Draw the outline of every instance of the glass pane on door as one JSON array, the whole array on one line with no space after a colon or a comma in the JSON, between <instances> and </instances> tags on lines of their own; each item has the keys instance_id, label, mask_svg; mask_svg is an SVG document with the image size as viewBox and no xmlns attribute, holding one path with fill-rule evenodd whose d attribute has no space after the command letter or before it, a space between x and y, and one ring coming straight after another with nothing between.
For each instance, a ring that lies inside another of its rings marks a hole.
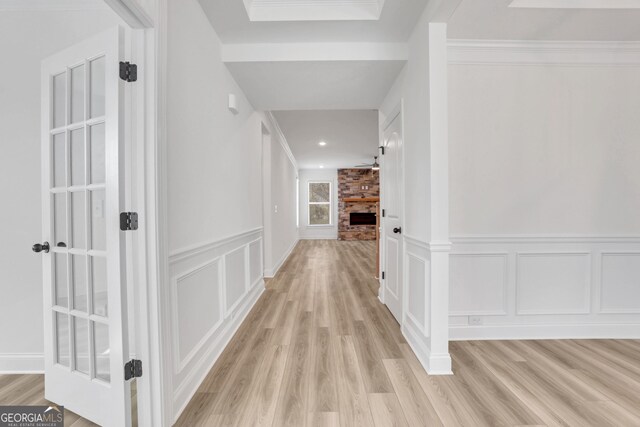
<instances>
[{"instance_id":1,"label":"glass pane on door","mask_svg":"<svg viewBox=\"0 0 640 427\"><path fill-rule=\"evenodd\" d=\"M53 77L53 98L52 102L53 110L53 128L57 128L66 125L66 72L57 75Z\"/></svg>"},{"instance_id":2,"label":"glass pane on door","mask_svg":"<svg viewBox=\"0 0 640 427\"><path fill-rule=\"evenodd\" d=\"M90 117L94 118L102 116L105 114L105 58L101 56L100 58L92 60L90 64L91 81L90 90L90 109L91 113Z\"/></svg>"},{"instance_id":3,"label":"glass pane on door","mask_svg":"<svg viewBox=\"0 0 640 427\"><path fill-rule=\"evenodd\" d=\"M68 315L59 312L55 312L55 330L56 334L55 339L56 341L55 345L56 349L56 363L68 367L70 366L69 359L69 348L70 344L69 339L69 334Z\"/></svg>"},{"instance_id":4,"label":"glass pane on door","mask_svg":"<svg viewBox=\"0 0 640 427\"><path fill-rule=\"evenodd\" d=\"M90 170L91 168L91 184L103 184L105 181L105 125L103 123L92 126L90 131L91 151Z\"/></svg>"},{"instance_id":5,"label":"glass pane on door","mask_svg":"<svg viewBox=\"0 0 640 427\"><path fill-rule=\"evenodd\" d=\"M108 313L107 273L106 264L106 258L100 257L91 257L92 263L92 274L91 276L92 280L91 284L92 284L91 288L93 292L92 299L93 297L93 314L100 316L107 317Z\"/></svg>"},{"instance_id":6,"label":"glass pane on door","mask_svg":"<svg viewBox=\"0 0 640 427\"><path fill-rule=\"evenodd\" d=\"M72 255L72 269L73 273L72 277L73 291L73 309L84 312L88 312L88 303L87 296L88 298L87 277L87 257L83 255Z\"/></svg>"},{"instance_id":7,"label":"glass pane on door","mask_svg":"<svg viewBox=\"0 0 640 427\"><path fill-rule=\"evenodd\" d=\"M52 150L53 154L53 160L52 164L53 172L53 187L66 187L66 138L65 140L66 133L62 132L53 136L52 140L53 148Z\"/></svg>"},{"instance_id":8,"label":"glass pane on door","mask_svg":"<svg viewBox=\"0 0 640 427\"><path fill-rule=\"evenodd\" d=\"M75 370L88 375L90 374L90 365L89 342L90 341L89 334L89 320L73 316L74 322L74 344Z\"/></svg>"},{"instance_id":9,"label":"glass pane on door","mask_svg":"<svg viewBox=\"0 0 640 427\"><path fill-rule=\"evenodd\" d=\"M71 193L71 203L72 207L71 211L72 215L71 217L72 227L72 242L71 247L78 249L86 249L86 235L85 218L86 212L85 195L85 191L79 191Z\"/></svg>"},{"instance_id":10,"label":"glass pane on door","mask_svg":"<svg viewBox=\"0 0 640 427\"><path fill-rule=\"evenodd\" d=\"M67 208L66 204L67 197L66 193L60 193L53 196L54 200L54 238L55 246L60 247L66 247L67 235L67 219L66 214Z\"/></svg>"},{"instance_id":11,"label":"glass pane on door","mask_svg":"<svg viewBox=\"0 0 640 427\"><path fill-rule=\"evenodd\" d=\"M107 325L96 322L92 322L94 326L94 347L96 378L100 379L107 382L110 382L110 367L109 354L110 350L109 341L109 329Z\"/></svg>"},{"instance_id":12,"label":"glass pane on door","mask_svg":"<svg viewBox=\"0 0 640 427\"><path fill-rule=\"evenodd\" d=\"M91 196L91 248L95 250L106 250L106 233L105 210L105 190L99 190L90 192Z\"/></svg>"},{"instance_id":13,"label":"glass pane on door","mask_svg":"<svg viewBox=\"0 0 640 427\"><path fill-rule=\"evenodd\" d=\"M70 152L71 174L71 186L81 186L85 184L85 155L84 128L76 129L70 132Z\"/></svg>"},{"instance_id":14,"label":"glass pane on door","mask_svg":"<svg viewBox=\"0 0 640 427\"><path fill-rule=\"evenodd\" d=\"M67 263L67 254L63 253L54 253L54 267L55 271L53 276L54 278L54 304L63 307L68 307L68 277L67 272L68 268Z\"/></svg>"},{"instance_id":15,"label":"glass pane on door","mask_svg":"<svg viewBox=\"0 0 640 427\"><path fill-rule=\"evenodd\" d=\"M71 124L80 122L84 120L84 108L85 104L84 89L85 84L84 65L77 66L71 70L71 92L70 96L71 104Z\"/></svg>"}]
</instances>

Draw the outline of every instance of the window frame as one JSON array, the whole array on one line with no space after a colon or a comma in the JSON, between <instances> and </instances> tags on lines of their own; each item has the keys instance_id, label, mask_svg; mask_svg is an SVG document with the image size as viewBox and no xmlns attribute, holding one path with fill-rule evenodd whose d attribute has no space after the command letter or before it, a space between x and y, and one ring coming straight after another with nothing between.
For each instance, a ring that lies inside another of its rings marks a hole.
<instances>
[{"instance_id":1,"label":"window frame","mask_svg":"<svg viewBox=\"0 0 640 427\"><path fill-rule=\"evenodd\" d=\"M329 227L333 226L333 185L332 181L328 180L315 180L313 181L308 181L307 196L307 209L308 213L307 218L308 226L313 227ZM329 205L329 222L326 224L311 224L311 205ZM311 202L311 184L329 184L329 202Z\"/></svg>"}]
</instances>

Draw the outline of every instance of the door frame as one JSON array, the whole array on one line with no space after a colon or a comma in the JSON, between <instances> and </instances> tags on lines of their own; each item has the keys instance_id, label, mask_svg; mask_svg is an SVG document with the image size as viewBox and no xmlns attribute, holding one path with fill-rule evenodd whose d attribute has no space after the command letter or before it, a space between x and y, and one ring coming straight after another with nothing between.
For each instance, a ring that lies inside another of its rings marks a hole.
<instances>
[{"instance_id":1,"label":"door frame","mask_svg":"<svg viewBox=\"0 0 640 427\"><path fill-rule=\"evenodd\" d=\"M405 189L405 152L404 148L405 136L404 107L404 97L400 100L386 117L379 130L379 146L384 147L384 133L394 120L399 117L402 135L403 147L401 155L401 172L400 189L401 219L402 227L404 227L406 222ZM381 220L380 223L381 230L380 231L381 240L380 251L380 271L378 274L380 284L378 298L385 306L386 280L382 279L381 272L386 270L386 266L385 221ZM404 316L407 311L406 290L405 246L404 237L402 245L399 249L402 253L402 261L398 267L402 269L402 300L402 320L400 324L404 323ZM381 166L380 175L380 196L381 204L380 209L384 209L384 170ZM380 156L382 162L384 162L384 156ZM403 229L403 235L405 234Z\"/></svg>"},{"instance_id":2,"label":"door frame","mask_svg":"<svg viewBox=\"0 0 640 427\"><path fill-rule=\"evenodd\" d=\"M138 0L104 0L105 4L128 25L124 56L130 61L138 65L138 80L124 99L128 110L125 122L127 140L131 142L126 147L126 183L127 193L126 206L131 207L130 193L135 192L137 196L135 208L140 217L140 228L127 239L127 275L134 287L133 311L135 330L135 357L143 361L143 376L137 379L137 404L139 425L169 425L167 414L170 409L166 404L166 379L171 375L164 375L163 350L167 345L163 341L161 307L163 283L167 270L166 219L164 149L166 137L164 116L166 109L164 82L166 63L166 11L166 0L153 0L147 3L152 10L145 10Z\"/></svg>"}]
</instances>

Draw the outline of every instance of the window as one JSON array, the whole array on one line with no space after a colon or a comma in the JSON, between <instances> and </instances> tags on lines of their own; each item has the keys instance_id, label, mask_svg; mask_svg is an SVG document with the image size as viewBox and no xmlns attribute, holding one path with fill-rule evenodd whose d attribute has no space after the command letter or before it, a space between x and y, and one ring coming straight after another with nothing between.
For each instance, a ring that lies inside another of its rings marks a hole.
<instances>
[{"instance_id":1,"label":"window","mask_svg":"<svg viewBox=\"0 0 640 427\"><path fill-rule=\"evenodd\" d=\"M309 182L308 200L309 220L309 225L331 225L331 182Z\"/></svg>"}]
</instances>

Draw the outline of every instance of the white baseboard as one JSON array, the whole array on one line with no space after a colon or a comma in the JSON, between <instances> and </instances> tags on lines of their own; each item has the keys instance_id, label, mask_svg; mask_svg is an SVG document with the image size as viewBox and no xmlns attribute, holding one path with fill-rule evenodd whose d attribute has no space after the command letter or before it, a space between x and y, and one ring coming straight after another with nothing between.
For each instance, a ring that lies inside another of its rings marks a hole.
<instances>
[{"instance_id":1,"label":"white baseboard","mask_svg":"<svg viewBox=\"0 0 640 427\"><path fill-rule=\"evenodd\" d=\"M409 345L416 355L418 359L429 375L453 375L450 355L448 353L440 354L433 354L425 342L422 333L417 330L410 322L406 320L402 326L401 330Z\"/></svg>"},{"instance_id":2,"label":"white baseboard","mask_svg":"<svg viewBox=\"0 0 640 427\"><path fill-rule=\"evenodd\" d=\"M0 374L40 374L44 373L44 355L40 353L14 354L11 353L7 354L0 354Z\"/></svg>"},{"instance_id":3,"label":"white baseboard","mask_svg":"<svg viewBox=\"0 0 640 427\"><path fill-rule=\"evenodd\" d=\"M292 245L283 255L278 261L272 268L265 268L264 273L264 278L272 278L276 275L278 271L291 254L298 243L300 239L299 238L294 241Z\"/></svg>"},{"instance_id":4,"label":"white baseboard","mask_svg":"<svg viewBox=\"0 0 640 427\"><path fill-rule=\"evenodd\" d=\"M221 333L211 344L208 349L202 356L195 367L191 371L176 391L174 395L174 408L179 408L174 414L173 423L177 422L178 419L222 353L259 298L265 290L264 281L261 281L261 283L253 288L246 296L245 301L240 304L238 311L238 315L226 325Z\"/></svg>"},{"instance_id":5,"label":"white baseboard","mask_svg":"<svg viewBox=\"0 0 640 427\"><path fill-rule=\"evenodd\" d=\"M495 325L473 326L453 326L449 328L450 341L475 340L519 340L542 339L640 339L640 324L568 324L562 325L551 324L547 325Z\"/></svg>"}]
</instances>

